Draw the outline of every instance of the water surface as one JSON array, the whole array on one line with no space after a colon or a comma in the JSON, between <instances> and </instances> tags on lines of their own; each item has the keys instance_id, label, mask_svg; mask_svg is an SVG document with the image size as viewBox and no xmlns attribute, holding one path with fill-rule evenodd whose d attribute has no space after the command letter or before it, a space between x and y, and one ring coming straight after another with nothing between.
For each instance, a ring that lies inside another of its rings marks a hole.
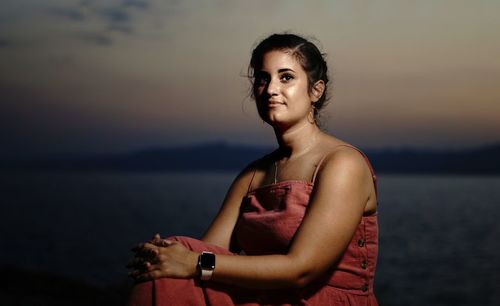
<instances>
[{"instance_id":1,"label":"water surface","mask_svg":"<svg viewBox=\"0 0 500 306\"><path fill-rule=\"evenodd\" d=\"M217 212L235 173L39 173L29 174L0 175L1 199L0 213L3 218L0 227L2 248L0 259L3 266L13 266L54 273L101 286L117 283L126 279L124 265L130 258L129 246L147 239L157 232L166 235L176 234L200 237ZM381 305L500 305L499 283L500 225L500 177L476 177L380 175L379 180L379 196L380 250L376 282L376 293Z\"/></svg>"}]
</instances>

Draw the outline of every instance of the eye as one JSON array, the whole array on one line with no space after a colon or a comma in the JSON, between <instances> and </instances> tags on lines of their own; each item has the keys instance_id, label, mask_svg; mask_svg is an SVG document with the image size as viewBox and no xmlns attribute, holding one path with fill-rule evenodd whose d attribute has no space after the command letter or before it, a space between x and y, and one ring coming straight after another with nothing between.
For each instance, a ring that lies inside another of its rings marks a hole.
<instances>
[{"instance_id":1,"label":"eye","mask_svg":"<svg viewBox=\"0 0 500 306\"><path fill-rule=\"evenodd\" d=\"M288 73L286 73L282 75L280 79L284 82L288 82L294 79L294 76Z\"/></svg>"},{"instance_id":2,"label":"eye","mask_svg":"<svg viewBox=\"0 0 500 306\"><path fill-rule=\"evenodd\" d=\"M258 86L262 86L267 84L268 82L269 84L269 76L267 74L263 73L258 73L255 77L255 79L254 84Z\"/></svg>"}]
</instances>

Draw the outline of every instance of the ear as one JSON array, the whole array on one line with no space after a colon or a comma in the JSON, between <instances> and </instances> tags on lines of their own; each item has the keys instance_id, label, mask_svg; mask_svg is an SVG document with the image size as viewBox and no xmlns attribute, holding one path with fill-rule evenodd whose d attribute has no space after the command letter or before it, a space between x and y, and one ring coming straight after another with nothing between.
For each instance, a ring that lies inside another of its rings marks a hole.
<instances>
[{"instance_id":1,"label":"ear","mask_svg":"<svg viewBox=\"0 0 500 306\"><path fill-rule=\"evenodd\" d=\"M311 101L314 103L318 101L320 99L324 92L325 88L325 84L323 80L319 80L312 86L310 97L311 95Z\"/></svg>"}]
</instances>

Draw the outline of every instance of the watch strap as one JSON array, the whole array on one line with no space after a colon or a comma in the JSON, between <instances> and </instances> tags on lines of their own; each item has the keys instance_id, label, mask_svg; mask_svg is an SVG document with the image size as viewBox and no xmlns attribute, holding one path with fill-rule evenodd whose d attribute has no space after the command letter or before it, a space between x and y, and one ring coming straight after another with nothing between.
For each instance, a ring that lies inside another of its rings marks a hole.
<instances>
[{"instance_id":1,"label":"watch strap","mask_svg":"<svg viewBox=\"0 0 500 306\"><path fill-rule=\"evenodd\" d=\"M213 272L213 270L201 269L201 272L200 279L204 281L209 280L211 279Z\"/></svg>"}]
</instances>

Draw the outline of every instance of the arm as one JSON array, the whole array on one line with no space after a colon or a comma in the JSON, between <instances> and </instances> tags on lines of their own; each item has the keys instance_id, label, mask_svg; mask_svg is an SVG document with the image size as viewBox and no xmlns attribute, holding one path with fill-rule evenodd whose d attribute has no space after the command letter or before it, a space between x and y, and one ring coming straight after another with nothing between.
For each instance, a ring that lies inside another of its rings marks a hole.
<instances>
[{"instance_id":1,"label":"arm","mask_svg":"<svg viewBox=\"0 0 500 306\"><path fill-rule=\"evenodd\" d=\"M358 225L371 191L371 176L362 157L356 152L349 150L340 150L328 157L320 171L308 211L297 233L289 251L286 255L246 256L237 256L217 255L217 265L211 280L251 288L269 288L302 287L323 273L340 258L351 239ZM163 277L176 277L176 275L162 273L159 267L154 264L144 279ZM185 256L191 259L190 267L193 257ZM191 273L190 278L196 275ZM193 269L189 272L195 273Z\"/></svg>"},{"instance_id":2,"label":"arm","mask_svg":"<svg viewBox=\"0 0 500 306\"><path fill-rule=\"evenodd\" d=\"M364 160L357 152L348 149L339 151L328 158L320 171L308 211L297 233L289 251L287 255L255 256L217 256L217 266L213 276L213 280L249 287L278 288L283 287L302 287L322 274L338 260L351 240L361 218L372 187L371 176Z\"/></svg>"},{"instance_id":3,"label":"arm","mask_svg":"<svg viewBox=\"0 0 500 306\"><path fill-rule=\"evenodd\" d=\"M226 195L220 210L203 236L201 240L205 242L225 248L233 251L237 251L235 246L232 243L232 233L238 219L242 200L246 194L256 167L258 166L258 161L248 166L235 178Z\"/></svg>"},{"instance_id":4,"label":"arm","mask_svg":"<svg viewBox=\"0 0 500 306\"><path fill-rule=\"evenodd\" d=\"M195 277L197 273L197 263L199 254L191 251L176 242L169 241L161 238L157 233L149 242L139 244L131 250L136 253L134 259L130 261L126 266L133 270L127 274L139 281L162 277L189 278ZM233 244L232 234L239 215L241 203L248 190L250 184L255 171L261 164L262 158L250 164L235 178L226 195L221 208L204 235L201 240L207 243L221 247L234 252L239 252Z\"/></svg>"}]
</instances>

